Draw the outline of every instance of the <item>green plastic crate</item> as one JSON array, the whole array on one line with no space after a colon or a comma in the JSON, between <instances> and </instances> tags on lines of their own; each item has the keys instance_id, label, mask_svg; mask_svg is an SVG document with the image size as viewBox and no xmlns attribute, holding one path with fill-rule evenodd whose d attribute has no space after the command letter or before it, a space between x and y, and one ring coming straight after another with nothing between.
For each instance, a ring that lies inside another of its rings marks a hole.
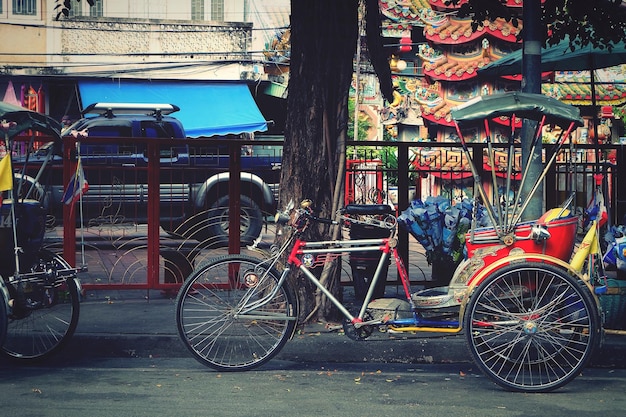
<instances>
[{"instance_id":1,"label":"green plastic crate","mask_svg":"<svg viewBox=\"0 0 626 417\"><path fill-rule=\"evenodd\" d=\"M607 279L608 293L600 296L600 301L604 317L604 328L609 329L626 330L626 281L613 279Z\"/></svg>"}]
</instances>

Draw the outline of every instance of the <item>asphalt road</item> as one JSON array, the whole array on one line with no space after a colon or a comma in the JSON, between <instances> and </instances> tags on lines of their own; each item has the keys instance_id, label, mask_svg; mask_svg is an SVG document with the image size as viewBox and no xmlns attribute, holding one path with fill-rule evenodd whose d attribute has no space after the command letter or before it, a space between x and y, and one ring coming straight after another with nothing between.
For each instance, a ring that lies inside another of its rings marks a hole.
<instances>
[{"instance_id":1,"label":"asphalt road","mask_svg":"<svg viewBox=\"0 0 626 417\"><path fill-rule=\"evenodd\" d=\"M568 385L552 393L542 394L513 393L502 390L477 372L471 364L425 364L341 363L298 362L275 360L258 370L238 373L219 373L203 367L191 358L93 358L85 357L68 366L65 359L52 359L42 364L26 367L3 363L0 372L0 402L3 416L57 416L61 417L84 416L260 416L425 416L434 417L487 416L491 417L532 416L623 416L626 408L626 369L590 368Z\"/></svg>"}]
</instances>

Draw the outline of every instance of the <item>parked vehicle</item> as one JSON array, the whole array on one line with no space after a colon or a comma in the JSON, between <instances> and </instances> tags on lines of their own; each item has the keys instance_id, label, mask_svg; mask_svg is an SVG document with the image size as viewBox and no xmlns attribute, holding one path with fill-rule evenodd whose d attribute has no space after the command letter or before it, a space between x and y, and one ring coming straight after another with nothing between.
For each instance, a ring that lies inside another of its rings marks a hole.
<instances>
[{"instance_id":1,"label":"parked vehicle","mask_svg":"<svg viewBox=\"0 0 626 417\"><path fill-rule=\"evenodd\" d=\"M43 246L45 229L44 224L44 211L40 200L31 197L42 197L39 188L20 187L27 184L16 181L10 186L10 176L5 170L0 175L3 179L0 195L0 290L0 355L19 361L31 361L44 359L58 351L71 339L77 327L80 311L81 284L76 271L61 255L55 254ZM25 179L24 165L17 165L13 157L16 149L25 143L15 139L29 130L48 135L57 142L61 141L59 123L48 116L6 103L0 103L0 117L5 125L4 136L0 141L3 147L2 152L3 170L13 167L15 179ZM45 165L40 164L41 171L32 178L41 178L47 169ZM28 135L30 141L27 146L33 146L35 135Z\"/></svg>"},{"instance_id":2,"label":"parked vehicle","mask_svg":"<svg viewBox=\"0 0 626 417\"><path fill-rule=\"evenodd\" d=\"M173 139L159 146L160 210L160 224L166 232L212 244L224 244L228 239L229 183L230 179L228 143L198 141L199 145L194 145L192 140L187 140L184 128L180 121L169 115L179 109L176 105L165 104L97 103L86 107L84 114L99 114L82 118L63 131L64 136L79 133L79 142L75 155L79 156L88 184L88 192L82 196L82 218L85 226L97 226L129 222L144 223L148 220L148 161L147 148L149 139ZM246 155L241 155L241 244L249 244L260 235L265 213L274 213L276 204L271 185L279 181L280 155ZM43 192L50 223L57 224L62 221L64 185L62 167L62 150L60 144L48 143L22 161L30 167L29 172L33 172L45 161L51 165L50 175L44 178L32 179Z\"/></svg>"}]
</instances>

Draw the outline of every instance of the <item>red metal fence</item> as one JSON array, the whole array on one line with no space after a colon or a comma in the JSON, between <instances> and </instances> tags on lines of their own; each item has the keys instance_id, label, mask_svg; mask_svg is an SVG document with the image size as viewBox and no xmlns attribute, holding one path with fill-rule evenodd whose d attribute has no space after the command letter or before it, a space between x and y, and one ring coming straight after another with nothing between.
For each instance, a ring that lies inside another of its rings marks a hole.
<instances>
[{"instance_id":1,"label":"red metal fence","mask_svg":"<svg viewBox=\"0 0 626 417\"><path fill-rule=\"evenodd\" d=\"M148 191L146 196L147 222L125 217L124 221L90 222L88 218L81 229L73 218L81 212L76 209L70 214L70 206L65 207L63 226L52 226L47 235L47 245L60 252L73 265L88 265L81 278L86 289L144 289L166 291L176 291L185 277L200 263L217 255L241 250L237 234L231 235L228 247L212 247L196 240L165 232L161 226L160 211L164 209L158 192L163 179L175 175L171 172L164 176L163 167L159 165L159 146L166 144L152 139L148 145L148 164L145 169ZM453 200L471 196L472 179L469 175L469 167L457 145L425 142L349 142L355 156L347 165L346 202L375 203L389 203L401 210L408 206L412 197L424 198L429 195L444 195ZM583 211L593 191L593 174L599 172L604 175L603 185L611 219L614 224L621 223L626 213L626 187L621 179L626 177L626 154L622 145L600 145L605 160L597 162L590 155L595 155L594 146L578 145L564 150L545 178L545 206L549 208L559 205L570 192L576 192L576 204ZM239 178L236 174L241 168L239 156L253 148L258 152L279 152L282 142L266 141L192 139L189 144L199 147L228 146L230 162L229 172L232 178ZM234 197L230 202L230 230L239 230L237 214L240 202ZM483 144L471 144L472 159L480 161L487 146ZM273 212L265 212L264 237L271 239ZM399 233L400 247L404 257L408 258L409 238L406 233ZM234 196L242 194L240 182L231 181L229 193ZM74 163L64 165L64 176L66 184L73 172ZM548 156L555 149L552 145L543 145L544 152ZM485 165L481 163L477 166L486 176ZM383 152L383 148L393 148L394 152ZM87 178L98 173L86 171ZM66 143L66 149L71 149L71 143ZM66 154L67 161L71 161L71 155ZM196 175L202 175L202 168Z\"/></svg>"}]
</instances>

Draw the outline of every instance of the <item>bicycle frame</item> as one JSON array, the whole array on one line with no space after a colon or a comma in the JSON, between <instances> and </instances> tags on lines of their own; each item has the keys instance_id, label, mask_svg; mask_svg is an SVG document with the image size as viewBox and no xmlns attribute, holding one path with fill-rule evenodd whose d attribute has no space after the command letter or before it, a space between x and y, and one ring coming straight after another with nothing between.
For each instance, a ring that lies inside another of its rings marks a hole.
<instances>
[{"instance_id":1,"label":"bicycle frame","mask_svg":"<svg viewBox=\"0 0 626 417\"><path fill-rule=\"evenodd\" d=\"M398 257L395 247L391 248L390 243L391 238L350 240L346 241L335 240L331 241L307 242L299 238L296 238L288 259L288 265L294 265L321 291L325 294L334 305L353 323L362 323L367 305L371 300L375 285L380 278L383 269L389 258L390 251L394 250L394 256ZM309 269L321 266L336 259L344 253L372 251L380 251L381 255L374 275L362 307L355 318L345 307L319 280ZM408 292L406 297L410 299ZM289 266L286 271L289 272Z\"/></svg>"},{"instance_id":2,"label":"bicycle frame","mask_svg":"<svg viewBox=\"0 0 626 417\"><path fill-rule=\"evenodd\" d=\"M415 305L411 297L410 280L396 246L398 240L394 237L373 239L338 240L308 242L301 238L300 233L295 232L268 263L270 267L274 265L279 257L291 246L286 267L283 270L277 286L271 293L251 303L254 291L249 291L237 316L245 315L250 318L247 313L252 311L275 296L278 289L283 284L294 267L304 274L357 329L366 325L384 325L397 332L434 332L457 333L462 330L459 320L428 320L419 316ZM347 253L367 252L368 251L380 251L380 256L377 265L362 306L356 316L351 313L339 299L332 294L316 276L311 270L334 260ZM388 263L390 256L393 256L402 285L405 298L411 307L412 318L394 319L383 322L379 320L365 320L366 311L373 297L374 289Z\"/></svg>"}]
</instances>

